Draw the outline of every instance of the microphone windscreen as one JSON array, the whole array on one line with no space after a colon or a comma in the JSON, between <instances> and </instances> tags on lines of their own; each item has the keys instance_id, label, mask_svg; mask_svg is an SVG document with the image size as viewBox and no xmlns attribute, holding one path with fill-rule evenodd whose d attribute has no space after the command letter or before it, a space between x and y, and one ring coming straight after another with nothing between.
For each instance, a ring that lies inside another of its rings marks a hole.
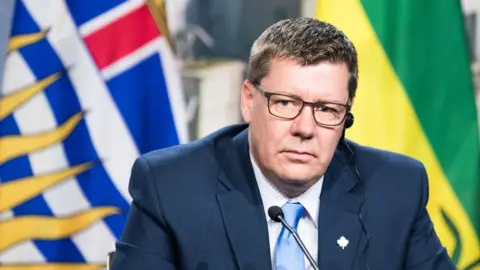
<instances>
[{"instance_id":1,"label":"microphone windscreen","mask_svg":"<svg viewBox=\"0 0 480 270\"><path fill-rule=\"evenodd\" d=\"M284 218L283 217L283 213L282 209L278 206L271 206L268 210L268 214L271 219L277 222L280 222L280 217Z\"/></svg>"}]
</instances>

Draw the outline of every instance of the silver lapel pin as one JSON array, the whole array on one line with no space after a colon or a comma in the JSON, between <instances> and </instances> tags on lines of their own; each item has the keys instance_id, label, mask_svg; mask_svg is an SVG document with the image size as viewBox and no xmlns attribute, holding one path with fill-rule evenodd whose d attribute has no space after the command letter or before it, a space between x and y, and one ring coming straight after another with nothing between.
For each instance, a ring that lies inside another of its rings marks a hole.
<instances>
[{"instance_id":1,"label":"silver lapel pin","mask_svg":"<svg viewBox=\"0 0 480 270\"><path fill-rule=\"evenodd\" d=\"M338 245L342 248L342 250L346 248L349 242L349 240L343 236L341 236L337 241Z\"/></svg>"}]
</instances>

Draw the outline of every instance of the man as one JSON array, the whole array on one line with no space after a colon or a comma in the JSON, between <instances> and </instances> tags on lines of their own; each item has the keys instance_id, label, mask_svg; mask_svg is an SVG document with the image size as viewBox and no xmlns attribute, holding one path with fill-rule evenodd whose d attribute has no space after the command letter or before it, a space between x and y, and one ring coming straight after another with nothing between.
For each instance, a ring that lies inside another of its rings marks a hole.
<instances>
[{"instance_id":1,"label":"man","mask_svg":"<svg viewBox=\"0 0 480 270\"><path fill-rule=\"evenodd\" d=\"M454 267L436 234L427 212L428 186L425 169L419 161L397 154L364 147L344 139L344 130L353 124L353 116L350 112L357 86L358 66L355 48L343 33L331 25L314 19L300 18L281 21L268 28L253 44L246 80L241 90L241 110L246 123L227 127L199 141L146 154L139 158L133 166L130 189L133 201L123 236L117 244L117 251L112 270L181 269L313 269L288 230L270 218L267 210L272 206L282 207L285 221L297 232L320 269L425 269L446 270Z\"/></svg>"}]
</instances>

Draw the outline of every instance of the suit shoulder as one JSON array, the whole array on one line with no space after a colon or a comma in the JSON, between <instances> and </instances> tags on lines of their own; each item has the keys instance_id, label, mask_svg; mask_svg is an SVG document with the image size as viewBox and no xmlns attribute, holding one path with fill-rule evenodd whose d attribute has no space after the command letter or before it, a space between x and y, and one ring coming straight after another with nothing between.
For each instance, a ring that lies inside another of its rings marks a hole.
<instances>
[{"instance_id":1,"label":"suit shoulder","mask_svg":"<svg viewBox=\"0 0 480 270\"><path fill-rule=\"evenodd\" d=\"M363 161L367 163L373 164L377 167L393 167L403 169L424 170L424 166L422 162L417 159L407 155L391 151L358 144L357 143L349 142L349 144L354 146L352 148L358 160L356 161Z\"/></svg>"},{"instance_id":2,"label":"suit shoulder","mask_svg":"<svg viewBox=\"0 0 480 270\"><path fill-rule=\"evenodd\" d=\"M418 159L402 154L387 150L375 148L367 146L363 146L356 143L349 142L356 157L356 163L362 177L368 184L383 185L390 185L396 188L396 192L400 191L400 187L404 188L405 194L411 193L422 192L428 185L428 178L426 169L423 163Z\"/></svg>"},{"instance_id":3,"label":"suit shoulder","mask_svg":"<svg viewBox=\"0 0 480 270\"><path fill-rule=\"evenodd\" d=\"M182 163L189 162L193 160L197 160L203 155L207 154L211 145L209 142L200 140L198 141L192 142L168 147L151 151L144 154L139 157L144 159L149 165L155 167L163 164L166 165L174 163Z\"/></svg>"},{"instance_id":4,"label":"suit shoulder","mask_svg":"<svg viewBox=\"0 0 480 270\"><path fill-rule=\"evenodd\" d=\"M371 147L355 144L352 148L356 154L356 162L361 175L366 184L373 192L376 191L383 197L387 196L397 202L404 201L417 202L411 205L417 206L428 200L428 178L426 169L423 163L417 159L400 153Z\"/></svg>"},{"instance_id":5,"label":"suit shoulder","mask_svg":"<svg viewBox=\"0 0 480 270\"><path fill-rule=\"evenodd\" d=\"M217 144L223 140L231 140L237 133L246 127L243 125L232 125L220 129L202 138L192 142L177 145L151 151L140 156L139 159L141 159L149 166L153 173L158 173L162 174L168 172L169 176L184 175L186 171L186 168L195 169L197 172L203 169L210 169L214 166L217 166L216 155L215 153Z\"/></svg>"}]
</instances>

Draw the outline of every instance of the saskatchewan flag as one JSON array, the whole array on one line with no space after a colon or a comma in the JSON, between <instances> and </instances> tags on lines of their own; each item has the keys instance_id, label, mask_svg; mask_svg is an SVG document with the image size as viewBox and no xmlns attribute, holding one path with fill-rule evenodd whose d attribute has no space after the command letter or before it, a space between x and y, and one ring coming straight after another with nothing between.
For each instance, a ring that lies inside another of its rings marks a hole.
<instances>
[{"instance_id":1,"label":"saskatchewan flag","mask_svg":"<svg viewBox=\"0 0 480 270\"><path fill-rule=\"evenodd\" d=\"M402 153L421 160L427 168L429 179L430 202L427 207L440 238L459 269L480 269L480 193L478 128L473 83L460 0L404 0L400 1L384 0L317 0L317 17L338 27L352 40L359 53L359 86L353 109L356 120L355 124L347 133L347 137L360 143Z\"/></svg>"}]
</instances>

